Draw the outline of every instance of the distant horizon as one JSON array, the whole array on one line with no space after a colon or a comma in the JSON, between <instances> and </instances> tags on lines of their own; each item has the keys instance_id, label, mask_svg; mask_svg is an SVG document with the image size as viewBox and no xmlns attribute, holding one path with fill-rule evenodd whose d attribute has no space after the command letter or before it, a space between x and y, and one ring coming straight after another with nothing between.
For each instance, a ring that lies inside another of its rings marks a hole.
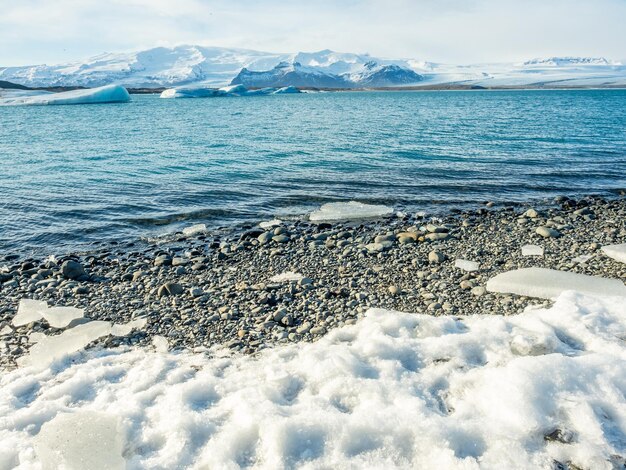
<instances>
[{"instance_id":1,"label":"distant horizon","mask_svg":"<svg viewBox=\"0 0 626 470\"><path fill-rule=\"evenodd\" d=\"M129 52L161 46L218 44L222 47L267 51L316 51L328 48L337 51L366 52L376 57L411 58L449 64L512 63L537 58L560 56L603 57L624 63L626 59L626 29L622 26L626 13L626 0L531 0L522 3L514 0L351 0L340 3L324 0L313 3L297 0L287 3L274 0L242 0L236 3L226 0L179 0L175 7L166 0L26 0L15 2L0 0L3 4L0 19L0 66L19 66L66 63L96 56L104 52Z\"/></svg>"}]
</instances>

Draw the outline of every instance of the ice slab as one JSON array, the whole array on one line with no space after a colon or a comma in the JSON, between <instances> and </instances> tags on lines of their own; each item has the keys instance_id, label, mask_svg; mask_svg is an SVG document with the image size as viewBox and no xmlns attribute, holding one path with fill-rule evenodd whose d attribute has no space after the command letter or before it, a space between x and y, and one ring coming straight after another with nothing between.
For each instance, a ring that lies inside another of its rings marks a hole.
<instances>
[{"instance_id":1,"label":"ice slab","mask_svg":"<svg viewBox=\"0 0 626 470\"><path fill-rule=\"evenodd\" d=\"M626 264L626 244L620 244L618 245L612 245L602 246L602 250L606 255L615 260Z\"/></svg>"},{"instance_id":2,"label":"ice slab","mask_svg":"<svg viewBox=\"0 0 626 470\"><path fill-rule=\"evenodd\" d=\"M124 435L118 418L110 414L91 411L79 411L72 413L60 413L50 421L44 424L35 438L35 450L44 470L68 469L66 470L102 469L121 470L126 468L126 463L122 455L124 443Z\"/></svg>"},{"instance_id":3,"label":"ice slab","mask_svg":"<svg viewBox=\"0 0 626 470\"><path fill-rule=\"evenodd\" d=\"M282 224L282 220L277 219L273 219L273 220L261 222L259 225L260 228L267 229L272 228L278 226Z\"/></svg>"},{"instance_id":4,"label":"ice slab","mask_svg":"<svg viewBox=\"0 0 626 470\"><path fill-rule=\"evenodd\" d=\"M8 98L0 99L0 105L59 105L88 104L107 103L126 102L130 100L130 96L124 87L117 85L109 85L98 88L83 89L57 93L47 93L39 95L20 96L12 98Z\"/></svg>"},{"instance_id":5,"label":"ice slab","mask_svg":"<svg viewBox=\"0 0 626 470\"><path fill-rule=\"evenodd\" d=\"M285 272L274 276L269 280L272 282L297 282L304 278L302 274L294 272Z\"/></svg>"},{"instance_id":6,"label":"ice slab","mask_svg":"<svg viewBox=\"0 0 626 470\"><path fill-rule=\"evenodd\" d=\"M134 330L140 330L145 327L147 323L147 319L143 318L139 318L128 322L129 323L124 324L114 324L111 328L111 335L120 337L121 336L126 336Z\"/></svg>"},{"instance_id":7,"label":"ice slab","mask_svg":"<svg viewBox=\"0 0 626 470\"><path fill-rule=\"evenodd\" d=\"M456 259L455 262L455 267L456 267L462 270L469 272L477 271L479 268L479 263L477 262L461 259Z\"/></svg>"},{"instance_id":8,"label":"ice slab","mask_svg":"<svg viewBox=\"0 0 626 470\"><path fill-rule=\"evenodd\" d=\"M47 321L50 326L56 328L66 328L73 320L83 318L85 310L73 307L53 307L42 311L43 318Z\"/></svg>"},{"instance_id":9,"label":"ice slab","mask_svg":"<svg viewBox=\"0 0 626 470\"><path fill-rule=\"evenodd\" d=\"M169 347L169 343L167 339L166 338L162 336L157 335L152 337L152 342L153 346L157 352L164 353L168 352Z\"/></svg>"},{"instance_id":10,"label":"ice slab","mask_svg":"<svg viewBox=\"0 0 626 470\"><path fill-rule=\"evenodd\" d=\"M61 335L47 336L31 347L28 355L21 357L18 361L18 365L25 366L45 367L68 354L81 350L90 343L98 339L111 333L111 323L104 321L92 321L92 322L81 324L75 327L65 331Z\"/></svg>"},{"instance_id":11,"label":"ice slab","mask_svg":"<svg viewBox=\"0 0 626 470\"><path fill-rule=\"evenodd\" d=\"M190 236L206 232L207 228L205 224L197 224L192 226L183 229L183 234L187 236Z\"/></svg>"},{"instance_id":12,"label":"ice slab","mask_svg":"<svg viewBox=\"0 0 626 470\"><path fill-rule=\"evenodd\" d=\"M564 292L571 290L586 294L604 296L621 296L626 297L626 287L621 280L605 278L543 268L524 268L499 274L487 282L486 289L491 292L507 293L546 299L554 299Z\"/></svg>"},{"instance_id":13,"label":"ice slab","mask_svg":"<svg viewBox=\"0 0 626 470\"><path fill-rule=\"evenodd\" d=\"M312 212L308 218L312 221L328 221L355 220L381 217L393 214L393 208L383 205L373 205L352 201L349 202L342 202L328 203L321 206L319 210Z\"/></svg>"},{"instance_id":14,"label":"ice slab","mask_svg":"<svg viewBox=\"0 0 626 470\"><path fill-rule=\"evenodd\" d=\"M44 311L48 309L47 302L28 299L21 299L18 306L18 310L12 321L13 325L17 327L22 326L41 319Z\"/></svg>"},{"instance_id":15,"label":"ice slab","mask_svg":"<svg viewBox=\"0 0 626 470\"><path fill-rule=\"evenodd\" d=\"M542 246L534 245L525 245L521 247L522 252L522 256L544 256L544 249Z\"/></svg>"}]
</instances>

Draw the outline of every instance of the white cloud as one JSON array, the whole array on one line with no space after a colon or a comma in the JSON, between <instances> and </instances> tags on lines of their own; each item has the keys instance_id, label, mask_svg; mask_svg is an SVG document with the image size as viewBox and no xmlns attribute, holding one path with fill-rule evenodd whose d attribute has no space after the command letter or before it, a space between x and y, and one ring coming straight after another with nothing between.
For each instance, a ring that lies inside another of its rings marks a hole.
<instances>
[{"instance_id":1,"label":"white cloud","mask_svg":"<svg viewBox=\"0 0 626 470\"><path fill-rule=\"evenodd\" d=\"M626 29L622 26L626 15L626 1L622 0L476 0L472 2L459 0L349 0L339 1L213 0L34 0L0 0L0 65L66 61L107 51L129 50L154 46L190 43L280 51L315 50L325 48L387 56L399 56L458 63L517 60L529 57L561 54L576 55L603 55L617 59L626 59Z\"/></svg>"}]
</instances>

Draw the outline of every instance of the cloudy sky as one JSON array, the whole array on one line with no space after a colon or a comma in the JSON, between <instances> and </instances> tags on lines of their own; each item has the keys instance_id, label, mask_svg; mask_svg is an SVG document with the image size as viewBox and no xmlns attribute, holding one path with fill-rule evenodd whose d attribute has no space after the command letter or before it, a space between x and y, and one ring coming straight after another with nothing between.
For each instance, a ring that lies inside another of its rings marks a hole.
<instances>
[{"instance_id":1,"label":"cloudy sky","mask_svg":"<svg viewBox=\"0 0 626 470\"><path fill-rule=\"evenodd\" d=\"M128 51L162 45L193 44L238 47L277 52L312 51L326 48L347 52L368 52L375 56L412 58L454 63L516 61L534 57L561 55L602 56L623 61L626 56L626 0L299 0L0 0L0 66L63 62L87 57L103 52Z\"/></svg>"}]
</instances>

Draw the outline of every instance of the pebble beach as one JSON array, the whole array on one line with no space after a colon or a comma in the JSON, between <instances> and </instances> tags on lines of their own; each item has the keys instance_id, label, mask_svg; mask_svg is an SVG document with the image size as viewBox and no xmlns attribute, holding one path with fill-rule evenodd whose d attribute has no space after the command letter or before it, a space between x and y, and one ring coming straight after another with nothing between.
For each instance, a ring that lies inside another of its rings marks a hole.
<instances>
[{"instance_id":1,"label":"pebble beach","mask_svg":"<svg viewBox=\"0 0 626 470\"><path fill-rule=\"evenodd\" d=\"M602 246L626 243L626 199L594 197L575 199L560 197L543 204L485 204L473 210L455 211L438 219L424 214L394 213L378 219L345 222L302 219L270 222L231 230L207 231L196 228L159 240L113 244L99 250L45 259L23 259L9 255L0 261L0 368L14 369L19 358L28 354L39 334L56 335L64 331L41 320L18 326L12 324L21 299L36 299L51 305L83 308L85 319L124 323L139 319L143 325L124 335L103 337L88 347L151 346L157 340L169 350L208 351L218 346L250 355L279 344L315 341L334 329L356 323L371 307L432 315L514 315L532 305L550 307L550 301L486 291L486 281L500 273L526 267L542 267L626 281L626 266L602 253Z\"/></svg>"}]
</instances>

